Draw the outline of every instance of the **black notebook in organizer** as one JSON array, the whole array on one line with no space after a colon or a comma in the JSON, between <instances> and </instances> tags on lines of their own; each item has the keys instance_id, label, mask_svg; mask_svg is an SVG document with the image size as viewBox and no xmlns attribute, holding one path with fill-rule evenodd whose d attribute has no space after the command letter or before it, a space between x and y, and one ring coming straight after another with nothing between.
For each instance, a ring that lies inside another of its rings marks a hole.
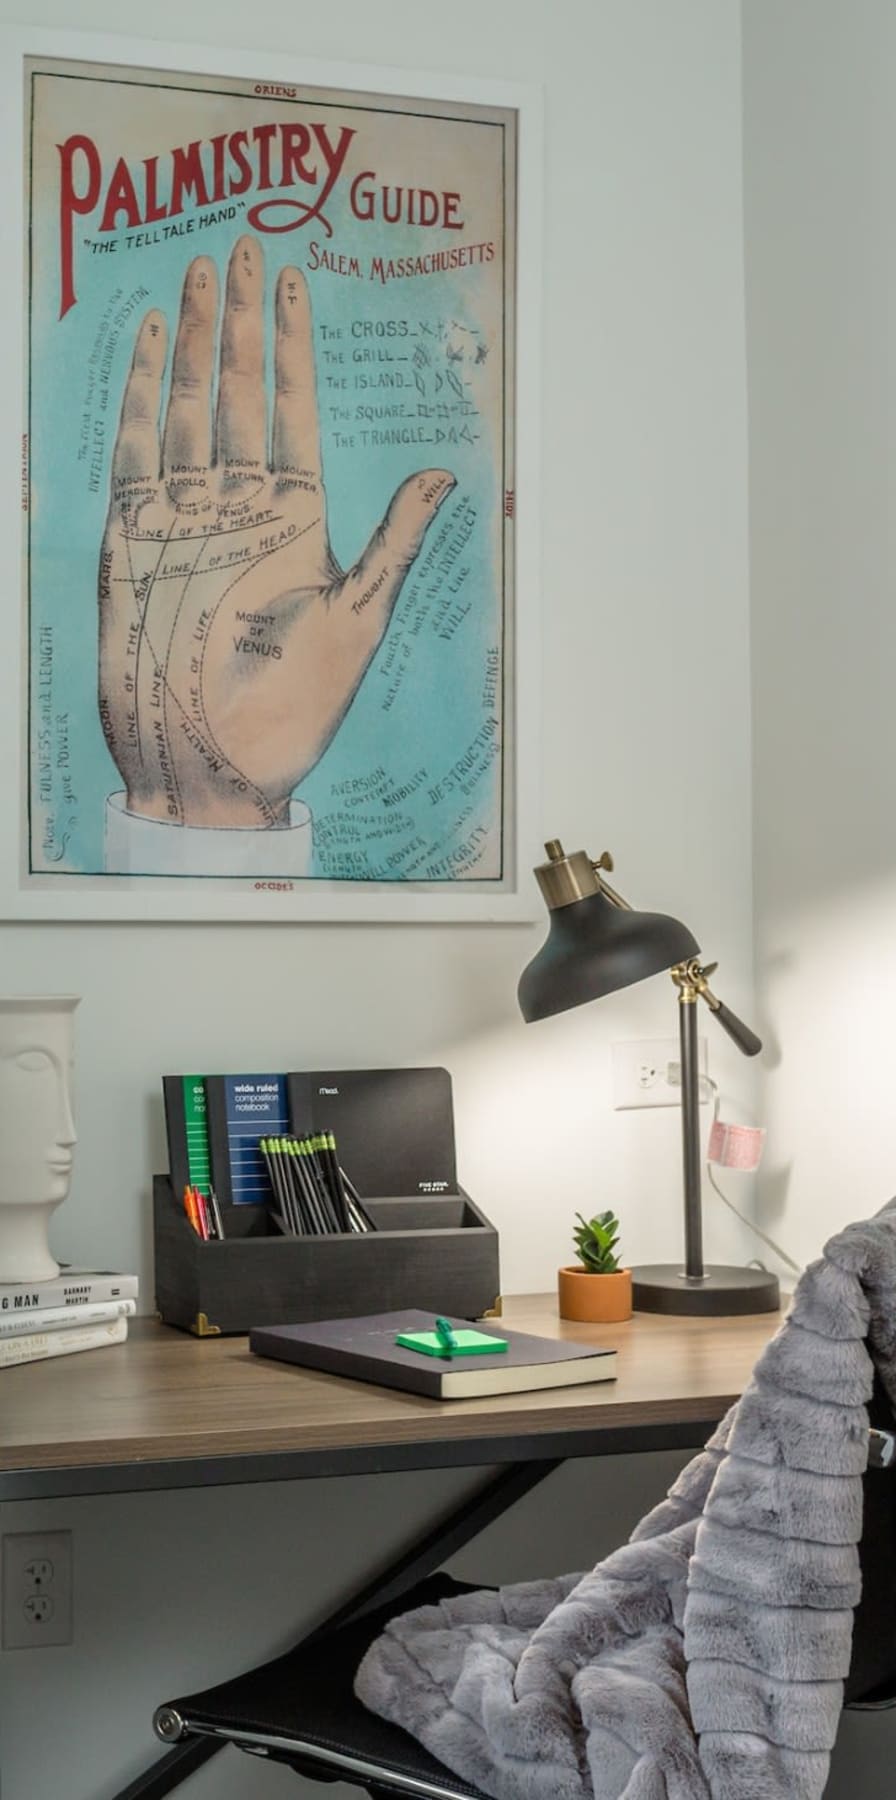
<instances>
[{"instance_id":1,"label":"black notebook in organizer","mask_svg":"<svg viewBox=\"0 0 896 1800\"><path fill-rule=\"evenodd\" d=\"M451 1078L447 1070L437 1067L396 1069L336 1070L289 1073L286 1081L291 1129L298 1136L332 1130L340 1164L363 1199L450 1194L458 1192Z\"/></svg>"}]
</instances>

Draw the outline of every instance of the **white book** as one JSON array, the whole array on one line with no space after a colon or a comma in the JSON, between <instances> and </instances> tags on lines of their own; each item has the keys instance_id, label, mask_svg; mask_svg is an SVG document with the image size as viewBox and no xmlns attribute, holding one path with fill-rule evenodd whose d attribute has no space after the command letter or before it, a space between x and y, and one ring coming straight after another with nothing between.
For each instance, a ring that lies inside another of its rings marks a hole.
<instances>
[{"instance_id":1,"label":"white book","mask_svg":"<svg viewBox=\"0 0 896 1800\"><path fill-rule=\"evenodd\" d=\"M11 1313L32 1312L53 1308L137 1297L139 1280L135 1275L62 1266L58 1276L37 1282L0 1283L0 1316Z\"/></svg>"},{"instance_id":2,"label":"white book","mask_svg":"<svg viewBox=\"0 0 896 1800\"><path fill-rule=\"evenodd\" d=\"M120 1343L127 1339L128 1319L124 1316L102 1325L85 1325L72 1328L48 1331L33 1331L21 1336L5 1338L0 1342L0 1368Z\"/></svg>"},{"instance_id":3,"label":"white book","mask_svg":"<svg viewBox=\"0 0 896 1800\"><path fill-rule=\"evenodd\" d=\"M27 1334L80 1326L105 1324L121 1317L134 1316L137 1303L133 1298L103 1302L62 1305L52 1308L0 1313L0 1342Z\"/></svg>"}]
</instances>

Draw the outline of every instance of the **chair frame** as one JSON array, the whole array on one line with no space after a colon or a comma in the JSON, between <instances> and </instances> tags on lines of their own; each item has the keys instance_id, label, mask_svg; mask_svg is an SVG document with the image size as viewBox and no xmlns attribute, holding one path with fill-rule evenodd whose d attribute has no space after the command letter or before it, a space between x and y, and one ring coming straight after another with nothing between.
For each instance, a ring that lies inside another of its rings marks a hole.
<instances>
[{"instance_id":1,"label":"chair frame","mask_svg":"<svg viewBox=\"0 0 896 1800\"><path fill-rule=\"evenodd\" d=\"M431 1574L549 1476L565 1459L553 1458L509 1465L424 1535L298 1642L307 1645L318 1637L360 1618L371 1609L398 1601L404 1593ZM115 1796L115 1800L163 1800L195 1771L233 1740L225 1736L180 1738L186 1727L172 1707L159 1707L154 1722L158 1735L174 1746Z\"/></svg>"}]
</instances>

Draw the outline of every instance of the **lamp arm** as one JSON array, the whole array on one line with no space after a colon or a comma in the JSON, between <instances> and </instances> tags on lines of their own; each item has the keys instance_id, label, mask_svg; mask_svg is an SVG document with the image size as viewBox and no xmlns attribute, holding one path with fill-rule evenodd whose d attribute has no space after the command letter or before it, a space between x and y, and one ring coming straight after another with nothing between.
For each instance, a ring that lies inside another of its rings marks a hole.
<instances>
[{"instance_id":1,"label":"lamp arm","mask_svg":"<svg viewBox=\"0 0 896 1800\"><path fill-rule=\"evenodd\" d=\"M707 1001L718 1022L745 1056L752 1057L758 1055L763 1048L761 1039L735 1014L723 1002L716 1000L715 1005Z\"/></svg>"},{"instance_id":2,"label":"lamp arm","mask_svg":"<svg viewBox=\"0 0 896 1800\"><path fill-rule=\"evenodd\" d=\"M727 1031L731 1040L746 1057L757 1057L763 1046L763 1040L741 1019L714 993L709 985L709 977L718 967L718 963L707 963L704 969L694 957L687 963L677 963L670 973L680 994L700 995L720 1024L721 1030Z\"/></svg>"},{"instance_id":3,"label":"lamp arm","mask_svg":"<svg viewBox=\"0 0 896 1800\"><path fill-rule=\"evenodd\" d=\"M673 976L680 988L684 983L693 988L706 1003L718 1022L745 1056L752 1057L760 1053L763 1047L761 1039L724 1003L713 992L709 986L708 977L718 965L714 963L702 968L695 960L679 967L679 972L673 970Z\"/></svg>"},{"instance_id":4,"label":"lamp arm","mask_svg":"<svg viewBox=\"0 0 896 1800\"><path fill-rule=\"evenodd\" d=\"M602 875L598 875L599 891L616 907L622 910L632 911L631 904L612 887L605 880Z\"/></svg>"}]
</instances>

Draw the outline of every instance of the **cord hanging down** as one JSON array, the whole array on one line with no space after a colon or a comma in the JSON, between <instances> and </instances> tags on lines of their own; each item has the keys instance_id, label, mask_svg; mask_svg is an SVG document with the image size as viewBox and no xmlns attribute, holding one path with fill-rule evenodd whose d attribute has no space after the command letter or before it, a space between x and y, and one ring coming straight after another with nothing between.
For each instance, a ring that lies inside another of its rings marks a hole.
<instances>
[{"instance_id":1,"label":"cord hanging down","mask_svg":"<svg viewBox=\"0 0 896 1800\"><path fill-rule=\"evenodd\" d=\"M708 1155L705 1160L705 1171L709 1182L718 1197L742 1224L758 1237L791 1269L797 1274L802 1274L802 1267L779 1245L752 1220L742 1213L720 1186L714 1175L714 1166ZM701 1071L698 1078L702 1086L711 1090L713 1095L713 1124L718 1123L720 1117L721 1097L719 1086L713 1078ZM667 1079L670 1086L681 1086L681 1064L673 1060L668 1064Z\"/></svg>"},{"instance_id":2,"label":"cord hanging down","mask_svg":"<svg viewBox=\"0 0 896 1800\"><path fill-rule=\"evenodd\" d=\"M735 1216L769 1247L791 1270L798 1274L802 1273L802 1267L752 1220L740 1211L719 1185L715 1177L712 1161L707 1157L705 1167L708 1180L716 1194ZM718 1084L709 1075L701 1075L701 1080L713 1091L713 1124L719 1120L721 1100Z\"/></svg>"}]
</instances>

